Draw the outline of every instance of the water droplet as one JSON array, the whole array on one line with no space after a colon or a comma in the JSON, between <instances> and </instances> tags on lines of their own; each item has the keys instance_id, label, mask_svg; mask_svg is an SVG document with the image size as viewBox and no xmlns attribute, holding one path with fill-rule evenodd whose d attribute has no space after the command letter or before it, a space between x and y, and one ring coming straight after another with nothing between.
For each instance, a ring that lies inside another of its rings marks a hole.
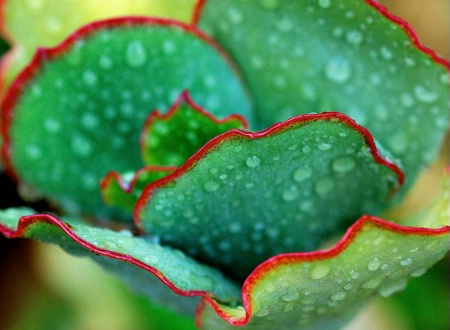
<instances>
[{"instance_id":1,"label":"water droplet","mask_svg":"<svg viewBox=\"0 0 450 330\"><path fill-rule=\"evenodd\" d=\"M393 58L393 54L391 50L388 48L384 46L383 46L380 51L382 56L385 60L391 60Z\"/></svg>"},{"instance_id":2,"label":"water droplet","mask_svg":"<svg viewBox=\"0 0 450 330\"><path fill-rule=\"evenodd\" d=\"M84 187L87 191L95 191L98 187L98 181L95 175L91 173L83 173L81 177L81 182Z\"/></svg>"},{"instance_id":3,"label":"water droplet","mask_svg":"<svg viewBox=\"0 0 450 330\"><path fill-rule=\"evenodd\" d=\"M259 166L261 161L259 157L255 156L249 156L246 161L246 165L251 168L255 168Z\"/></svg>"},{"instance_id":4,"label":"water droplet","mask_svg":"<svg viewBox=\"0 0 450 330\"><path fill-rule=\"evenodd\" d=\"M256 69L262 69L264 65L264 63L263 59L259 56L255 55L250 58L251 65Z\"/></svg>"},{"instance_id":5,"label":"water droplet","mask_svg":"<svg viewBox=\"0 0 450 330\"><path fill-rule=\"evenodd\" d=\"M332 191L334 187L334 182L332 178L327 177L318 181L315 186L315 191L320 197L324 197Z\"/></svg>"},{"instance_id":6,"label":"water droplet","mask_svg":"<svg viewBox=\"0 0 450 330\"><path fill-rule=\"evenodd\" d=\"M318 149L322 151L326 151L331 149L332 147L332 145L328 143L322 143L318 145Z\"/></svg>"},{"instance_id":7,"label":"water droplet","mask_svg":"<svg viewBox=\"0 0 450 330\"><path fill-rule=\"evenodd\" d=\"M435 102L438 98L438 94L436 92L429 90L424 87L420 85L419 85L414 88L414 94L418 100L428 104Z\"/></svg>"},{"instance_id":8,"label":"water droplet","mask_svg":"<svg viewBox=\"0 0 450 330\"><path fill-rule=\"evenodd\" d=\"M321 279L326 277L331 272L331 268L327 265L323 264L319 265L316 265L312 270L310 274L310 277L315 280Z\"/></svg>"},{"instance_id":9,"label":"water droplet","mask_svg":"<svg viewBox=\"0 0 450 330\"><path fill-rule=\"evenodd\" d=\"M276 9L279 5L279 0L260 0L260 3L264 8L269 9Z\"/></svg>"},{"instance_id":10,"label":"water droplet","mask_svg":"<svg viewBox=\"0 0 450 330\"><path fill-rule=\"evenodd\" d=\"M330 298L332 299L330 300L337 301L342 301L346 296L346 292L342 291L338 292L337 292L333 294Z\"/></svg>"},{"instance_id":11,"label":"water droplet","mask_svg":"<svg viewBox=\"0 0 450 330\"><path fill-rule=\"evenodd\" d=\"M349 157L343 157L335 159L332 163L332 168L335 172L340 173L345 173L350 171L354 169L356 164L355 160L353 158Z\"/></svg>"},{"instance_id":12,"label":"water droplet","mask_svg":"<svg viewBox=\"0 0 450 330\"><path fill-rule=\"evenodd\" d=\"M61 126L60 122L53 118L47 117L44 122L44 126L48 133L54 134L60 132L61 130Z\"/></svg>"},{"instance_id":13,"label":"water droplet","mask_svg":"<svg viewBox=\"0 0 450 330\"><path fill-rule=\"evenodd\" d=\"M281 31L284 32L288 32L292 30L294 26L294 23L286 16L282 19L280 20L275 23L276 27Z\"/></svg>"},{"instance_id":14,"label":"water droplet","mask_svg":"<svg viewBox=\"0 0 450 330\"><path fill-rule=\"evenodd\" d=\"M401 266L407 266L411 265L413 261L412 258L407 258L403 260L400 263Z\"/></svg>"},{"instance_id":15,"label":"water droplet","mask_svg":"<svg viewBox=\"0 0 450 330\"><path fill-rule=\"evenodd\" d=\"M295 292L291 292L282 296L281 299L286 302L291 302L295 301L300 297L299 293Z\"/></svg>"},{"instance_id":16,"label":"water droplet","mask_svg":"<svg viewBox=\"0 0 450 330\"><path fill-rule=\"evenodd\" d=\"M311 147L307 146L303 146L302 148L302 152L306 154L307 152L308 154L311 150Z\"/></svg>"},{"instance_id":17,"label":"water droplet","mask_svg":"<svg viewBox=\"0 0 450 330\"><path fill-rule=\"evenodd\" d=\"M402 291L406 288L407 284L407 279L403 278L401 278L396 280L388 282L380 287L378 291L381 296L384 297L388 297L398 292Z\"/></svg>"},{"instance_id":18,"label":"water droplet","mask_svg":"<svg viewBox=\"0 0 450 330\"><path fill-rule=\"evenodd\" d=\"M126 60L129 66L136 68L143 66L146 63L147 59L147 53L145 48L143 44L139 41L134 41L130 43L129 44L126 50Z\"/></svg>"},{"instance_id":19,"label":"water droplet","mask_svg":"<svg viewBox=\"0 0 450 330\"><path fill-rule=\"evenodd\" d=\"M108 56L106 55L102 55L99 60L99 64L101 68L106 70L112 68L113 64L113 63L112 59Z\"/></svg>"},{"instance_id":20,"label":"water droplet","mask_svg":"<svg viewBox=\"0 0 450 330\"><path fill-rule=\"evenodd\" d=\"M399 154L405 152L408 146L407 137L404 132L398 132L390 137L388 141L390 147L391 147L393 151Z\"/></svg>"},{"instance_id":21,"label":"water droplet","mask_svg":"<svg viewBox=\"0 0 450 330\"><path fill-rule=\"evenodd\" d=\"M97 128L99 124L99 120L97 116L95 114L88 112L87 112L83 114L81 118L81 123L83 126L84 127L89 130Z\"/></svg>"},{"instance_id":22,"label":"water droplet","mask_svg":"<svg viewBox=\"0 0 450 330\"><path fill-rule=\"evenodd\" d=\"M282 194L282 197L284 201L289 202L293 201L298 197L299 193L297 189L287 189L289 190L285 190Z\"/></svg>"},{"instance_id":23,"label":"water droplet","mask_svg":"<svg viewBox=\"0 0 450 330\"><path fill-rule=\"evenodd\" d=\"M243 20L243 16L241 11L234 7L230 7L228 10L228 16L231 22L235 24L238 24L242 22Z\"/></svg>"},{"instance_id":24,"label":"water droplet","mask_svg":"<svg viewBox=\"0 0 450 330\"><path fill-rule=\"evenodd\" d=\"M311 177L311 176L313 172L311 168L309 167L301 167L294 172L293 177L296 182L301 182L306 180Z\"/></svg>"},{"instance_id":25,"label":"water droplet","mask_svg":"<svg viewBox=\"0 0 450 330\"><path fill-rule=\"evenodd\" d=\"M381 261L377 258L374 258L368 263L367 267L369 271L374 271L378 270L381 265Z\"/></svg>"},{"instance_id":26,"label":"water droplet","mask_svg":"<svg viewBox=\"0 0 450 330\"><path fill-rule=\"evenodd\" d=\"M167 55L172 55L176 52L177 48L175 42L169 39L165 39L162 46L163 48L163 52Z\"/></svg>"},{"instance_id":27,"label":"water droplet","mask_svg":"<svg viewBox=\"0 0 450 330\"><path fill-rule=\"evenodd\" d=\"M26 153L28 158L32 160L36 160L42 157L42 151L40 147L35 145L28 145L26 149Z\"/></svg>"},{"instance_id":28,"label":"water droplet","mask_svg":"<svg viewBox=\"0 0 450 330\"><path fill-rule=\"evenodd\" d=\"M72 136L71 145L73 152L77 155L81 157L86 157L92 154L93 150L93 148L89 140L83 136L79 134L76 134Z\"/></svg>"},{"instance_id":29,"label":"water droplet","mask_svg":"<svg viewBox=\"0 0 450 330\"><path fill-rule=\"evenodd\" d=\"M445 85L449 85L450 83L450 75L447 73L443 73L440 77L440 82Z\"/></svg>"},{"instance_id":30,"label":"water droplet","mask_svg":"<svg viewBox=\"0 0 450 330\"><path fill-rule=\"evenodd\" d=\"M363 39L363 35L360 31L356 30L352 30L354 31L349 31L346 35L346 40L350 43L356 45L357 45L361 44L364 38Z\"/></svg>"},{"instance_id":31,"label":"water droplet","mask_svg":"<svg viewBox=\"0 0 450 330\"><path fill-rule=\"evenodd\" d=\"M215 181L209 181L205 183L204 182L203 188L204 186L205 191L209 192L213 192L217 191L220 187L220 183Z\"/></svg>"},{"instance_id":32,"label":"water droplet","mask_svg":"<svg viewBox=\"0 0 450 330\"><path fill-rule=\"evenodd\" d=\"M88 70L84 72L83 73L82 78L86 85L90 86L94 86L97 82L98 79L96 73L92 71Z\"/></svg>"},{"instance_id":33,"label":"water droplet","mask_svg":"<svg viewBox=\"0 0 450 330\"><path fill-rule=\"evenodd\" d=\"M380 285L384 278L384 274L380 276L374 277L369 279L365 281L361 284L361 287L365 289L374 289L378 287Z\"/></svg>"},{"instance_id":34,"label":"water droplet","mask_svg":"<svg viewBox=\"0 0 450 330\"><path fill-rule=\"evenodd\" d=\"M318 3L320 7L325 8L325 9L330 7L331 5L331 0L318 0Z\"/></svg>"},{"instance_id":35,"label":"water droplet","mask_svg":"<svg viewBox=\"0 0 450 330\"><path fill-rule=\"evenodd\" d=\"M412 95L408 93L403 93L400 97L400 101L402 105L406 108L409 108L413 106L415 102L415 101Z\"/></svg>"},{"instance_id":36,"label":"water droplet","mask_svg":"<svg viewBox=\"0 0 450 330\"><path fill-rule=\"evenodd\" d=\"M328 62L325 69L325 74L328 79L332 82L340 84L348 81L351 75L351 71L349 63L345 58L337 57Z\"/></svg>"},{"instance_id":37,"label":"water droplet","mask_svg":"<svg viewBox=\"0 0 450 330\"><path fill-rule=\"evenodd\" d=\"M234 222L229 225L229 229L230 233L235 234L239 233L241 230L242 226L241 224L237 222Z\"/></svg>"},{"instance_id":38,"label":"water droplet","mask_svg":"<svg viewBox=\"0 0 450 330\"><path fill-rule=\"evenodd\" d=\"M426 267L423 267L419 268L413 271L410 275L413 277L419 277L425 274L427 270L427 268Z\"/></svg>"}]
</instances>

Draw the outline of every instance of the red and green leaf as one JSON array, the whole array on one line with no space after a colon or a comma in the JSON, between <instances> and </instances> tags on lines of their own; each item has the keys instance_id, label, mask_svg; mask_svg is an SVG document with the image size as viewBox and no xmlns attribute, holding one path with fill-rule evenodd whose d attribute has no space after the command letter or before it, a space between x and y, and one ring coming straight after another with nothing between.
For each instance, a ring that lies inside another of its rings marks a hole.
<instances>
[{"instance_id":1,"label":"red and green leaf","mask_svg":"<svg viewBox=\"0 0 450 330\"><path fill-rule=\"evenodd\" d=\"M197 29L179 22L157 19L135 17L102 21L83 27L54 49L41 49L32 62L15 81L3 103L2 135L4 139L3 152L5 167L19 179L41 191L46 197L57 202L65 211L107 217L127 217L103 206L98 186L99 180L110 171L125 172L143 167L139 146L139 135L149 112L156 108L163 112L167 111L183 90L188 90L198 104L209 109L213 115L222 118L228 116L230 111L251 117L249 100L233 66L215 44Z\"/></svg>"},{"instance_id":2,"label":"red and green leaf","mask_svg":"<svg viewBox=\"0 0 450 330\"><path fill-rule=\"evenodd\" d=\"M300 116L257 133L235 130L230 131L212 140L172 174L151 184L146 188L135 209L135 219L138 225L148 233L159 236L163 243L176 247L210 263L218 265L239 278L244 278L261 262L274 255L285 252L308 251L316 249L333 236L342 232L362 214L378 212L389 203L391 195L403 181L403 174L396 165L382 157L370 133L343 114L334 113Z\"/></svg>"},{"instance_id":3,"label":"red and green leaf","mask_svg":"<svg viewBox=\"0 0 450 330\"><path fill-rule=\"evenodd\" d=\"M146 165L155 166L180 166L206 143L217 136L229 130L233 129L246 128L247 124L245 118L237 115L232 115L220 120L215 117L194 103L188 92L184 92L166 114L162 114L158 111L152 112L146 122L141 138L141 148L142 156Z\"/></svg>"},{"instance_id":4,"label":"red and green leaf","mask_svg":"<svg viewBox=\"0 0 450 330\"><path fill-rule=\"evenodd\" d=\"M236 1L232 0L199 0L193 19L194 23L220 43L236 62L240 68L254 98L259 120L259 127L267 127L273 123L303 113L330 111L343 112L370 130L376 139L402 161L407 178L406 187L411 185L420 171L436 157L440 142L449 126L449 72L450 64L422 45L407 23L393 16L375 0L285 0Z\"/></svg>"}]
</instances>

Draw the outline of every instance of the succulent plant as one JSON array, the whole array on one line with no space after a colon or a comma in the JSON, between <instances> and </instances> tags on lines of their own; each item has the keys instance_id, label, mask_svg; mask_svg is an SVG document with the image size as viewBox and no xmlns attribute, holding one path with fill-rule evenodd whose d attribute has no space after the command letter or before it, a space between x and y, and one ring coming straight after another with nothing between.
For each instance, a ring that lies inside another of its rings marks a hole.
<instances>
[{"instance_id":1,"label":"succulent plant","mask_svg":"<svg viewBox=\"0 0 450 330\"><path fill-rule=\"evenodd\" d=\"M13 47L1 61L2 160L6 172L20 184L47 200L51 207L46 214L25 207L0 210L0 230L5 237L27 237L57 244L74 255L87 256L124 279L134 290L183 313L196 313L196 326L206 329L225 329L241 326L250 329L337 329L346 324L366 301L378 294L386 297L405 288L409 278L420 276L449 252L449 184L431 208L397 223L381 218L386 210L401 202L423 169L435 159L449 125L449 63L421 44L410 27L373 0L258 0L198 0L189 22L157 17L150 2L124 3L121 13L104 12L87 1L70 2L70 12L57 17L49 13L63 13L57 2L2 1L0 11L5 16L2 31ZM16 22L22 16L36 17L38 37ZM52 33L55 46L37 49L32 60L28 58L38 43Z\"/></svg>"}]
</instances>

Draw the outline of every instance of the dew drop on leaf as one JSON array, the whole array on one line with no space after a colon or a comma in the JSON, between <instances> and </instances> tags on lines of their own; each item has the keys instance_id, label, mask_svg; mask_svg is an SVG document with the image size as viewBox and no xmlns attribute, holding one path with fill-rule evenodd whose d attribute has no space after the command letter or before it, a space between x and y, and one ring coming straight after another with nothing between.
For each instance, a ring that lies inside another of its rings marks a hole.
<instances>
[{"instance_id":1,"label":"dew drop on leaf","mask_svg":"<svg viewBox=\"0 0 450 330\"><path fill-rule=\"evenodd\" d=\"M136 68L140 67L144 65L147 59L147 53L143 44L139 41L134 41L130 43L129 44L126 50L126 61L130 67Z\"/></svg>"},{"instance_id":2,"label":"dew drop on leaf","mask_svg":"<svg viewBox=\"0 0 450 330\"><path fill-rule=\"evenodd\" d=\"M325 74L329 81L340 84L344 83L349 80L351 76L351 72L350 65L346 59L339 57L330 60L326 66L325 70Z\"/></svg>"},{"instance_id":3,"label":"dew drop on leaf","mask_svg":"<svg viewBox=\"0 0 450 330\"><path fill-rule=\"evenodd\" d=\"M320 265L316 265L312 270L310 274L311 279L317 280L320 279L325 278L331 272L331 268L327 265L323 264L323 265L318 264Z\"/></svg>"},{"instance_id":4,"label":"dew drop on leaf","mask_svg":"<svg viewBox=\"0 0 450 330\"><path fill-rule=\"evenodd\" d=\"M313 172L311 168L309 167L301 167L294 172L293 177L296 182L301 182L310 178Z\"/></svg>"},{"instance_id":5,"label":"dew drop on leaf","mask_svg":"<svg viewBox=\"0 0 450 330\"><path fill-rule=\"evenodd\" d=\"M246 165L251 168L255 168L259 166L261 161L259 157L255 156L249 156L246 161Z\"/></svg>"},{"instance_id":6,"label":"dew drop on leaf","mask_svg":"<svg viewBox=\"0 0 450 330\"><path fill-rule=\"evenodd\" d=\"M335 159L332 163L332 168L335 172L340 173L345 173L350 171L354 169L356 163L354 159L350 157L342 157Z\"/></svg>"}]
</instances>

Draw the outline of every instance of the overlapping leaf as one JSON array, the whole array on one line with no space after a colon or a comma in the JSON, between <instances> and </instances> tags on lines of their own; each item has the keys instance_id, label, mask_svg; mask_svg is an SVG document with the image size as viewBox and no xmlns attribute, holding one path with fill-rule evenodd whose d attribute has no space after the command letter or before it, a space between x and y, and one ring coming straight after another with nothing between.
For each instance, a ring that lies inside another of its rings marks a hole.
<instances>
[{"instance_id":1,"label":"overlapping leaf","mask_svg":"<svg viewBox=\"0 0 450 330\"><path fill-rule=\"evenodd\" d=\"M192 313L195 308L195 302L188 301L171 293L163 286L167 286L176 293L183 296L196 296L208 294L226 303L234 304L240 300L239 289L235 284L227 279L218 271L212 268L201 264L185 255L180 251L160 245L152 239L143 237L135 237L127 230L117 232L106 229L97 228L84 224L77 220L61 220L51 215L38 214L28 209L10 209L0 211L0 232L7 237L23 237L36 239L49 243L57 244L72 254L79 256L90 256L97 262L119 275L137 292L146 294L149 298L160 303L166 301L176 308ZM153 279L158 278L163 284Z\"/></svg>"},{"instance_id":2,"label":"overlapping leaf","mask_svg":"<svg viewBox=\"0 0 450 330\"><path fill-rule=\"evenodd\" d=\"M206 143L217 136L231 129L246 128L247 124L245 118L235 115L219 120L197 105L193 101L188 92L184 92L167 113L163 115L157 111L151 113L146 123L141 136L141 147L144 163L151 166L180 166Z\"/></svg>"},{"instance_id":3,"label":"overlapping leaf","mask_svg":"<svg viewBox=\"0 0 450 330\"><path fill-rule=\"evenodd\" d=\"M450 227L432 230L410 227L402 227L366 215L352 226L342 240L334 247L329 250L307 253L288 254L272 258L258 267L245 282L243 289L243 299L245 308L230 308L219 303L215 305L204 304L198 322L202 329L232 329L234 325L245 325L244 329L273 329L278 328L301 329L340 329L357 310L374 295L379 294L386 297L404 289L409 278L420 276L448 252L450 240Z\"/></svg>"},{"instance_id":4,"label":"overlapping leaf","mask_svg":"<svg viewBox=\"0 0 450 330\"><path fill-rule=\"evenodd\" d=\"M239 65L254 97L260 121L259 126L266 127L275 122L303 113L326 111L336 111L345 113L370 130L375 138L402 160L408 180L406 186L413 183L418 172L435 157L441 140L449 125L448 103L450 96L448 78L449 63L439 58L436 54L422 46L406 23L392 16L376 2L371 0L282 0L235 1L231 0L203 0L198 2L194 20L200 27L215 38L231 55Z\"/></svg>"},{"instance_id":5,"label":"overlapping leaf","mask_svg":"<svg viewBox=\"0 0 450 330\"><path fill-rule=\"evenodd\" d=\"M184 89L189 91L196 102L207 108L218 118L226 117L230 110L250 118L250 104L236 73L217 47L200 32L189 26L169 21L145 18L125 18L100 22L84 27L56 48L40 51L29 66L16 80L3 104L3 134L5 143L3 151L8 166L20 179L35 187L70 212L87 213L105 217L111 216L110 209L103 207L97 183L110 170L122 172L139 169L142 165L139 147L139 135L144 122L150 111L156 108L164 113Z\"/></svg>"},{"instance_id":6,"label":"overlapping leaf","mask_svg":"<svg viewBox=\"0 0 450 330\"><path fill-rule=\"evenodd\" d=\"M261 262L273 255L290 251L307 251L316 249L325 241L337 233L342 232L362 214L376 212L388 203L392 193L403 180L402 174L397 166L381 157L370 134L345 115L333 113L315 115L304 115L274 126L266 131L251 133L236 130L228 132L211 141L171 175L150 185L146 188L135 212L137 223L147 232L159 236L163 243L185 250L201 259L228 269L233 275L244 278Z\"/></svg>"}]
</instances>

